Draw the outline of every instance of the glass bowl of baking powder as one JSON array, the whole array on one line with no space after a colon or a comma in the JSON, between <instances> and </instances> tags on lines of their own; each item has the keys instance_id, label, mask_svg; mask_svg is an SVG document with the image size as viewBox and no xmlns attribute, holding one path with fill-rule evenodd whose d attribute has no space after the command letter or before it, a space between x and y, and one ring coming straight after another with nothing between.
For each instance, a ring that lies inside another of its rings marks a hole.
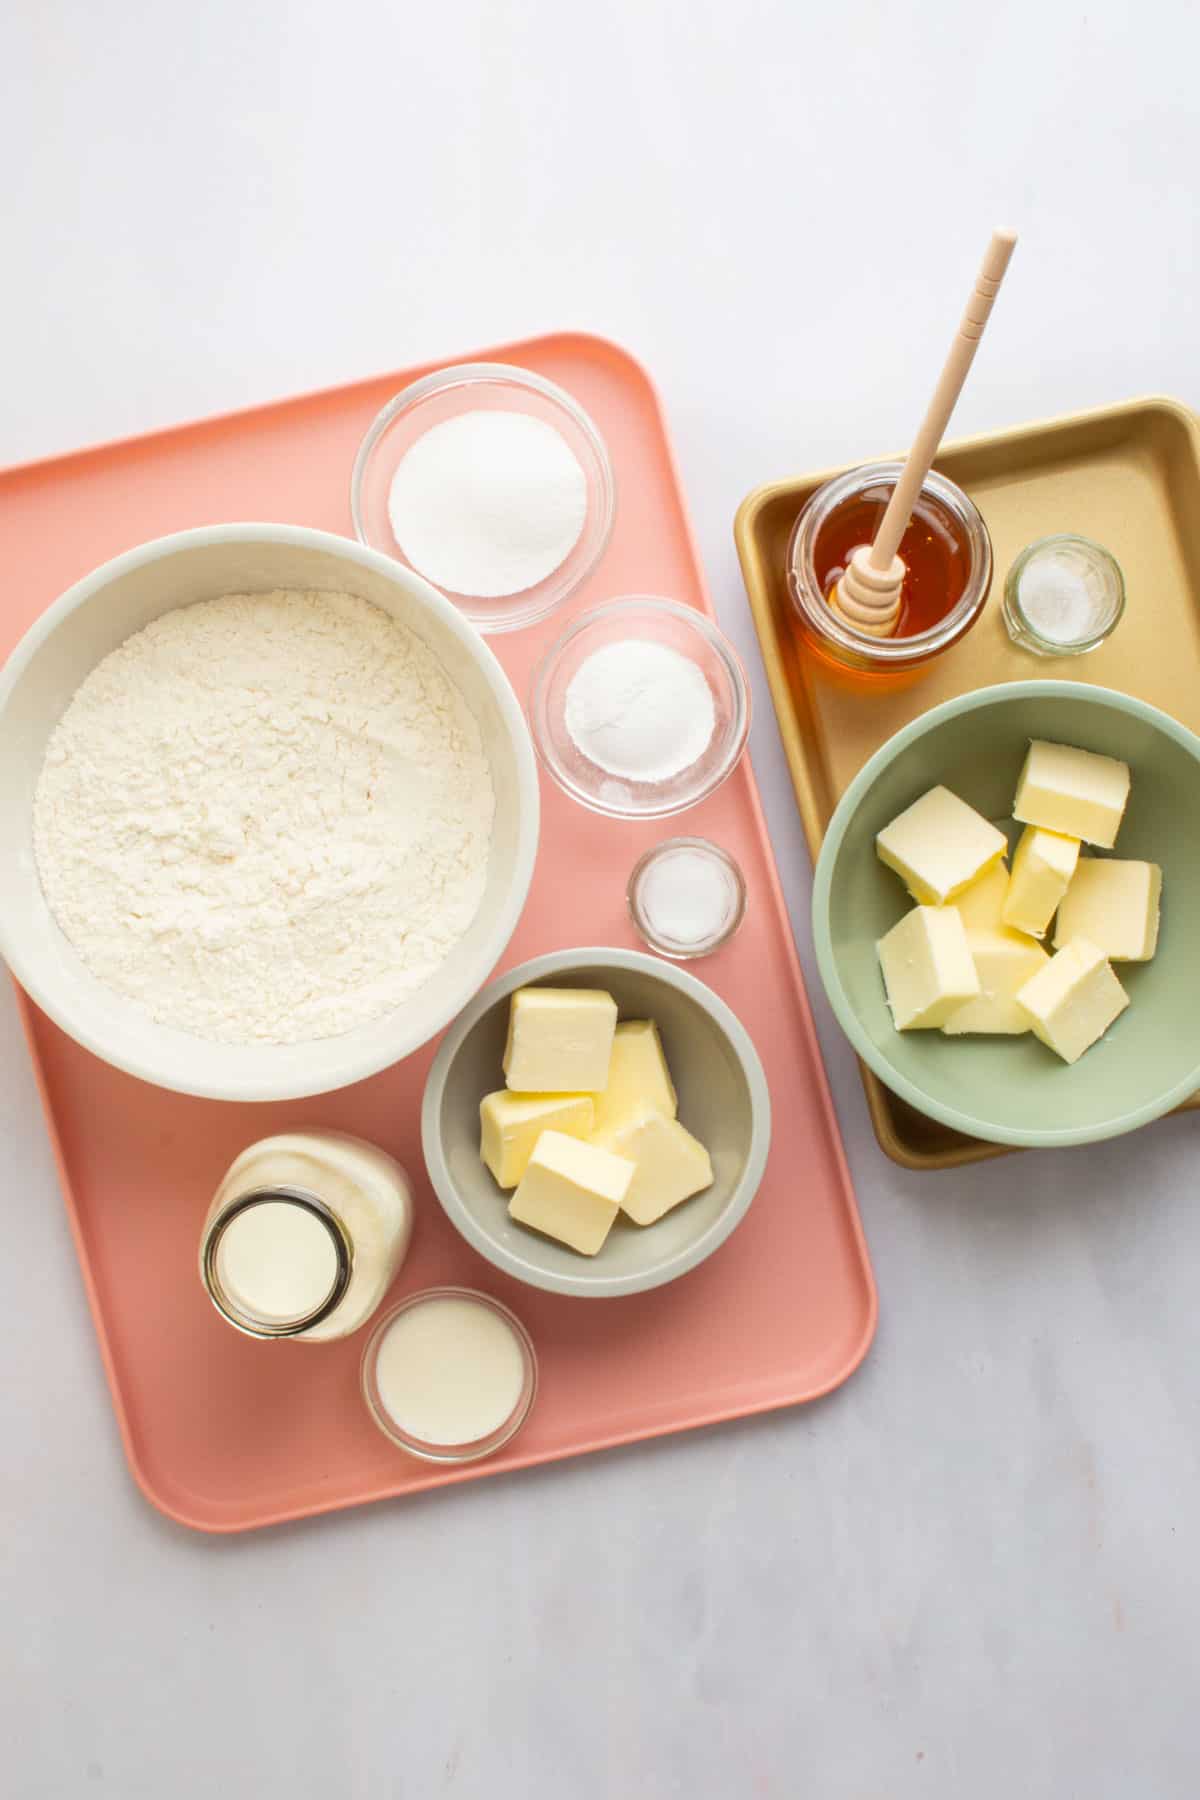
<instances>
[{"instance_id":1,"label":"glass bowl of baking powder","mask_svg":"<svg viewBox=\"0 0 1200 1800\"><path fill-rule=\"evenodd\" d=\"M547 653L534 673L528 708L536 751L547 770L563 790L589 809L620 818L658 818L680 813L712 794L731 774L746 747L751 715L750 686L736 650L704 613L665 597L630 595L581 614Z\"/></svg>"},{"instance_id":2,"label":"glass bowl of baking powder","mask_svg":"<svg viewBox=\"0 0 1200 1800\"><path fill-rule=\"evenodd\" d=\"M443 592L482 633L491 634L523 629L547 617L569 597L596 565L612 534L616 486L607 449L597 427L570 394L543 377L514 364L472 363L443 368L402 389L376 416L358 449L351 476L351 508L356 535L365 544L407 565Z\"/></svg>"}]
</instances>

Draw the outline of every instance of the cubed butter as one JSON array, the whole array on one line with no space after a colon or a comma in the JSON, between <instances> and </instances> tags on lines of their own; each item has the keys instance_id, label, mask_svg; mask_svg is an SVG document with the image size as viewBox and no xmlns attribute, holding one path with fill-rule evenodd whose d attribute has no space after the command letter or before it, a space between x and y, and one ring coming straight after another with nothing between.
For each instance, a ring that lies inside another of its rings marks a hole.
<instances>
[{"instance_id":1,"label":"cubed butter","mask_svg":"<svg viewBox=\"0 0 1200 1800\"><path fill-rule=\"evenodd\" d=\"M507 1042L502 1063L508 1089L525 1093L573 1093L602 1091L607 1084L618 1009L612 997L604 991L546 987L519 988L511 997Z\"/></svg>"},{"instance_id":2,"label":"cubed butter","mask_svg":"<svg viewBox=\"0 0 1200 1800\"><path fill-rule=\"evenodd\" d=\"M1107 849L1114 845L1130 790L1130 767L1118 759L1057 743L1034 739L1030 745L1019 782L1013 815L1021 822L1080 839Z\"/></svg>"},{"instance_id":3,"label":"cubed butter","mask_svg":"<svg viewBox=\"0 0 1200 1800\"><path fill-rule=\"evenodd\" d=\"M1057 948L1079 936L1095 944L1110 960L1147 961L1154 956L1157 944L1162 878L1161 867L1152 863L1118 859L1082 858L1059 910L1054 942Z\"/></svg>"},{"instance_id":4,"label":"cubed butter","mask_svg":"<svg viewBox=\"0 0 1200 1800\"><path fill-rule=\"evenodd\" d=\"M1059 949L1046 965L1020 988L1017 999L1030 1015L1034 1034L1068 1063L1073 1063L1102 1036L1129 1003L1129 999L1100 948L1078 937Z\"/></svg>"},{"instance_id":5,"label":"cubed butter","mask_svg":"<svg viewBox=\"0 0 1200 1800\"><path fill-rule=\"evenodd\" d=\"M1006 854L1007 842L1002 832L946 787L936 785L876 835L877 856L901 877L915 899L923 904L943 906Z\"/></svg>"},{"instance_id":6,"label":"cubed butter","mask_svg":"<svg viewBox=\"0 0 1200 1800\"><path fill-rule=\"evenodd\" d=\"M657 1026L652 1020L632 1020L619 1023L614 1037L607 1087L595 1095L595 1120L591 1135L593 1142L615 1148L612 1137L634 1119L647 1112L657 1112L669 1118L676 1117L678 1103Z\"/></svg>"},{"instance_id":7,"label":"cubed butter","mask_svg":"<svg viewBox=\"0 0 1200 1800\"><path fill-rule=\"evenodd\" d=\"M1030 1016L1016 1000L1016 994L1026 981L1051 961L1049 955L1035 940L1015 931L1001 927L967 932L968 943L982 992L952 1013L941 1028L946 1035L982 1034L997 1035L1020 1035L1032 1030Z\"/></svg>"},{"instance_id":8,"label":"cubed butter","mask_svg":"<svg viewBox=\"0 0 1200 1800\"><path fill-rule=\"evenodd\" d=\"M1010 927L1040 938L1044 936L1075 872L1080 850L1080 839L1029 824L1023 832L1015 852L1009 889L1002 913L1003 922Z\"/></svg>"},{"instance_id":9,"label":"cubed butter","mask_svg":"<svg viewBox=\"0 0 1200 1800\"><path fill-rule=\"evenodd\" d=\"M671 1209L711 1185L713 1177L709 1152L679 1121L654 1110L626 1122L616 1133L613 1148L635 1164L635 1173L621 1205L624 1212L639 1225L651 1225Z\"/></svg>"},{"instance_id":10,"label":"cubed butter","mask_svg":"<svg viewBox=\"0 0 1200 1800\"><path fill-rule=\"evenodd\" d=\"M542 1131L520 1182L508 1204L510 1218L554 1238L585 1255L594 1255L601 1249L635 1175L635 1163L608 1150L554 1130Z\"/></svg>"},{"instance_id":11,"label":"cubed butter","mask_svg":"<svg viewBox=\"0 0 1200 1800\"><path fill-rule=\"evenodd\" d=\"M1008 895L1010 878L1008 869L1003 860L992 865L954 899L953 904L959 912L969 936L974 930L999 930L1002 926L1003 908Z\"/></svg>"},{"instance_id":12,"label":"cubed butter","mask_svg":"<svg viewBox=\"0 0 1200 1800\"><path fill-rule=\"evenodd\" d=\"M481 1158L501 1188L514 1188L519 1183L541 1133L549 1128L576 1138L588 1138L594 1125L595 1109L591 1095L527 1094L501 1090L489 1094L481 1103Z\"/></svg>"},{"instance_id":13,"label":"cubed butter","mask_svg":"<svg viewBox=\"0 0 1200 1800\"><path fill-rule=\"evenodd\" d=\"M877 947L889 1004L897 1030L941 1027L956 1009L982 992L960 914L955 908L920 905L911 910L879 942Z\"/></svg>"}]
</instances>

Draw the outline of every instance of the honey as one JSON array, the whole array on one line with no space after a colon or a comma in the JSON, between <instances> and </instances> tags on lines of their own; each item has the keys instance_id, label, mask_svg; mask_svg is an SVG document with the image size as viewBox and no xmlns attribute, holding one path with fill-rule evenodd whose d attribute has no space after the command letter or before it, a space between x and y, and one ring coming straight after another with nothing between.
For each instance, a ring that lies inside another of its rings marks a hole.
<instances>
[{"instance_id":1,"label":"honey","mask_svg":"<svg viewBox=\"0 0 1200 1800\"><path fill-rule=\"evenodd\" d=\"M898 550L906 569L901 598L901 611L893 637L911 637L933 628L955 608L966 589L971 551L964 527L930 495L922 493ZM827 601L856 547L871 544L883 517L893 483L877 481L837 509L817 532L813 549L813 566L820 589Z\"/></svg>"},{"instance_id":2,"label":"honey","mask_svg":"<svg viewBox=\"0 0 1200 1800\"><path fill-rule=\"evenodd\" d=\"M788 546L788 585L804 645L826 663L857 676L900 676L932 661L970 629L984 607L992 580L991 542L981 514L964 491L935 471L927 475L898 552L906 565L899 620L894 635L879 639L860 630L828 602L832 589L843 574L855 547L873 542L899 473L899 463L867 464L832 478L812 493L796 521Z\"/></svg>"}]
</instances>

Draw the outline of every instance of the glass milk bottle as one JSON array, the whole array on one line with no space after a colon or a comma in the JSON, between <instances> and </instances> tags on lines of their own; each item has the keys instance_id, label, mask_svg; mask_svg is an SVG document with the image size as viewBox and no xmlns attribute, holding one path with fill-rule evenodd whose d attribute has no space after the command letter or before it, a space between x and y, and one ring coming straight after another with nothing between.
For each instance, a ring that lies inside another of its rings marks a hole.
<instances>
[{"instance_id":1,"label":"glass milk bottle","mask_svg":"<svg viewBox=\"0 0 1200 1800\"><path fill-rule=\"evenodd\" d=\"M252 1337L326 1341L347 1336L363 1325L377 1308L405 1258L412 1228L412 1196L404 1170L389 1156L362 1140L340 1133L316 1130L274 1136L252 1144L236 1158L217 1190L205 1222L200 1249L200 1274L217 1310L234 1327Z\"/></svg>"}]
</instances>

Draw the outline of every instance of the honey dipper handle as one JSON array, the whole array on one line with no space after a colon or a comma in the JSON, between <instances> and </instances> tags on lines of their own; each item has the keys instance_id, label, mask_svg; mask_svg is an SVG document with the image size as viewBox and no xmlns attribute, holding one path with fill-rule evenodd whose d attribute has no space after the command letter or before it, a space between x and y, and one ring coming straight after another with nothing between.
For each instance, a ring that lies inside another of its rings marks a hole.
<instances>
[{"instance_id":1,"label":"honey dipper handle","mask_svg":"<svg viewBox=\"0 0 1200 1800\"><path fill-rule=\"evenodd\" d=\"M869 553L870 566L881 571L889 569L907 527L920 489L931 466L968 373L1016 242L1016 234L1007 230L995 230L992 237L930 403L904 465Z\"/></svg>"}]
</instances>

